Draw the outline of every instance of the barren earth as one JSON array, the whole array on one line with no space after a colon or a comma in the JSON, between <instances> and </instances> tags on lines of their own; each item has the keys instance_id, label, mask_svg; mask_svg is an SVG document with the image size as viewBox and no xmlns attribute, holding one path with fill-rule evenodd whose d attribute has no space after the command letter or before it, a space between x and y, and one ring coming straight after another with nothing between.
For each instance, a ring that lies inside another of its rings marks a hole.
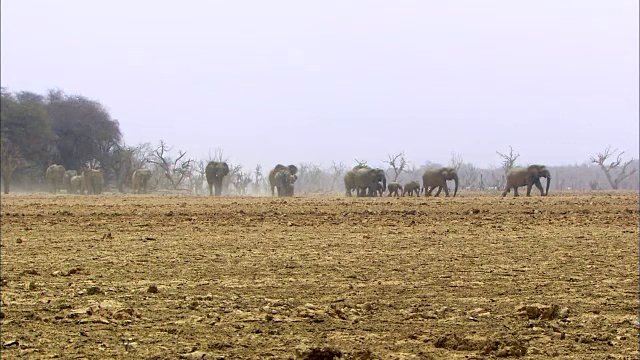
<instances>
[{"instance_id":1,"label":"barren earth","mask_svg":"<svg viewBox=\"0 0 640 360\"><path fill-rule=\"evenodd\" d=\"M638 193L586 193L512 198L464 195L454 198L390 198L298 197L294 198L238 197L127 196L7 195L1 198L1 322L2 358L267 359L483 359L487 358L638 359Z\"/></svg>"}]
</instances>

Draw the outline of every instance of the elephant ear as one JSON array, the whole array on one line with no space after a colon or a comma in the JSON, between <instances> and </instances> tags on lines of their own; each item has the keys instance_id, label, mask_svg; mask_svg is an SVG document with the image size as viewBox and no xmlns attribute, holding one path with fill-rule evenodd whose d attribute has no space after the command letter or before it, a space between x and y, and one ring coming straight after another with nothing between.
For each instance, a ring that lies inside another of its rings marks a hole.
<instances>
[{"instance_id":1,"label":"elephant ear","mask_svg":"<svg viewBox=\"0 0 640 360\"><path fill-rule=\"evenodd\" d=\"M222 162L221 164L223 169L223 175L226 176L229 174L230 170L228 164L226 162Z\"/></svg>"},{"instance_id":2,"label":"elephant ear","mask_svg":"<svg viewBox=\"0 0 640 360\"><path fill-rule=\"evenodd\" d=\"M290 165L289 164L288 169L290 173L290 174L294 175L296 174L298 170L296 166L294 165Z\"/></svg>"}]
</instances>

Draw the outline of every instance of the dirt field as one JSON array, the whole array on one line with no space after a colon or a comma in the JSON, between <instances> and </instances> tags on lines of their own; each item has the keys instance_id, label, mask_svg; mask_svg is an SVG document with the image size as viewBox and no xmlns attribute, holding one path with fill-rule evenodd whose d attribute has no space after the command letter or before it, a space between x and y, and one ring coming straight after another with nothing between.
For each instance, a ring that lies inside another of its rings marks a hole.
<instances>
[{"instance_id":1,"label":"dirt field","mask_svg":"<svg viewBox=\"0 0 640 360\"><path fill-rule=\"evenodd\" d=\"M480 359L500 357L583 359L638 359L638 193L568 194L526 198L475 197L466 195L454 198L232 198L161 196L121 196L11 195L1 197L2 358L125 358L158 359L198 358L206 354L212 359L356 359Z\"/></svg>"}]
</instances>

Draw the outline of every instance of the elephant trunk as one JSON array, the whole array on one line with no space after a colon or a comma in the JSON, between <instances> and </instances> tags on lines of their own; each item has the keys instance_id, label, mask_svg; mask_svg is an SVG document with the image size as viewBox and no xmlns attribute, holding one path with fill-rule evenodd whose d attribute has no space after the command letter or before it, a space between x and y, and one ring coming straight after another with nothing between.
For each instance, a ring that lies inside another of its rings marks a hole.
<instances>
[{"instance_id":1,"label":"elephant trunk","mask_svg":"<svg viewBox=\"0 0 640 360\"><path fill-rule=\"evenodd\" d=\"M382 186L382 191L384 194L384 192L387 188L387 186L386 177L383 177L382 182L383 183Z\"/></svg>"},{"instance_id":2,"label":"elephant trunk","mask_svg":"<svg viewBox=\"0 0 640 360\"><path fill-rule=\"evenodd\" d=\"M545 193L544 195L548 195L549 190L551 182L551 177L549 176L546 177L547 181Z\"/></svg>"},{"instance_id":3,"label":"elephant trunk","mask_svg":"<svg viewBox=\"0 0 640 360\"><path fill-rule=\"evenodd\" d=\"M453 179L455 184L454 192L453 196L455 197L457 193L459 182L458 175L456 174Z\"/></svg>"}]
</instances>

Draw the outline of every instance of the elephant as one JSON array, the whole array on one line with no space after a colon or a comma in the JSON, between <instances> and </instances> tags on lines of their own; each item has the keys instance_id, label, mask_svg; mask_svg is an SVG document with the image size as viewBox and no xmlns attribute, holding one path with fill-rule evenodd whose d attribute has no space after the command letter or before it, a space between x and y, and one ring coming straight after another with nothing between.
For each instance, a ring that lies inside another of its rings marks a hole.
<instances>
[{"instance_id":1,"label":"elephant","mask_svg":"<svg viewBox=\"0 0 640 360\"><path fill-rule=\"evenodd\" d=\"M104 176L102 169L88 169L83 172L82 187L81 192L87 191L87 194L101 194L103 189Z\"/></svg>"},{"instance_id":2,"label":"elephant","mask_svg":"<svg viewBox=\"0 0 640 360\"><path fill-rule=\"evenodd\" d=\"M142 193L144 194L148 193L148 182L151 178L152 174L151 170L147 169L138 169L133 172L132 178L133 192L134 194L138 193Z\"/></svg>"},{"instance_id":3,"label":"elephant","mask_svg":"<svg viewBox=\"0 0 640 360\"><path fill-rule=\"evenodd\" d=\"M207 165L205 169L206 178L208 186L210 196L220 196L222 191L222 184L224 177L228 175L230 171L229 165L226 162L210 161Z\"/></svg>"},{"instance_id":4,"label":"elephant","mask_svg":"<svg viewBox=\"0 0 640 360\"><path fill-rule=\"evenodd\" d=\"M71 194L75 194L82 190L83 176L79 175L75 175L77 176L73 176L70 180L69 189L69 193Z\"/></svg>"},{"instance_id":5,"label":"elephant","mask_svg":"<svg viewBox=\"0 0 640 360\"><path fill-rule=\"evenodd\" d=\"M346 196L351 198L352 194L351 191L356 189L356 196L376 196L380 190L384 192L387 187L386 176L384 170L380 169L376 169L364 166L356 166L351 170L347 171L344 176L344 180L346 191Z\"/></svg>"},{"instance_id":6,"label":"elephant","mask_svg":"<svg viewBox=\"0 0 640 360\"><path fill-rule=\"evenodd\" d=\"M50 186L51 191L54 195L61 189L64 182L65 169L63 165L52 164L47 168L46 172L45 177Z\"/></svg>"},{"instance_id":7,"label":"elephant","mask_svg":"<svg viewBox=\"0 0 640 360\"><path fill-rule=\"evenodd\" d=\"M456 169L447 167L441 167L443 168L427 169L423 175L423 187L426 197L431 196L432 191L438 186L438 190L434 196L439 196L440 192L444 189L446 197L449 197L449 192L446 181L450 180L454 180L455 184L454 197L456 196L458 188L458 175Z\"/></svg>"},{"instance_id":8,"label":"elephant","mask_svg":"<svg viewBox=\"0 0 640 360\"><path fill-rule=\"evenodd\" d=\"M277 190L278 197L289 196L294 196L294 184L298 178L296 174L298 170L296 166L292 165L286 166L281 164L277 164L269 173L269 182L271 189L272 195L275 195L274 188Z\"/></svg>"},{"instance_id":9,"label":"elephant","mask_svg":"<svg viewBox=\"0 0 640 360\"><path fill-rule=\"evenodd\" d=\"M67 193L71 193L71 186L70 181L73 177L78 175L76 170L66 170L64 174L63 180L63 184L65 187L67 191Z\"/></svg>"},{"instance_id":10,"label":"elephant","mask_svg":"<svg viewBox=\"0 0 640 360\"><path fill-rule=\"evenodd\" d=\"M507 174L507 183L505 189L502 194L503 198L513 187L514 191L514 197L518 197L518 187L523 186L527 186L527 196L531 196L532 185L535 185L539 190L542 197L548 195L551 179L549 170L543 165L531 165L525 168L523 167L515 167L509 170ZM543 189L540 180L541 176L547 179L546 184L546 190Z\"/></svg>"},{"instance_id":11,"label":"elephant","mask_svg":"<svg viewBox=\"0 0 640 360\"><path fill-rule=\"evenodd\" d=\"M402 186L400 183L396 182L390 182L389 184L388 182L387 188L389 192L388 196L391 197L391 196L398 197L400 196L400 192L402 191Z\"/></svg>"},{"instance_id":12,"label":"elephant","mask_svg":"<svg viewBox=\"0 0 640 360\"><path fill-rule=\"evenodd\" d=\"M413 196L414 192L416 196L419 196L421 189L420 184L416 181L412 181L406 184L405 183L402 193L403 198L404 197L406 193L408 196Z\"/></svg>"}]
</instances>

